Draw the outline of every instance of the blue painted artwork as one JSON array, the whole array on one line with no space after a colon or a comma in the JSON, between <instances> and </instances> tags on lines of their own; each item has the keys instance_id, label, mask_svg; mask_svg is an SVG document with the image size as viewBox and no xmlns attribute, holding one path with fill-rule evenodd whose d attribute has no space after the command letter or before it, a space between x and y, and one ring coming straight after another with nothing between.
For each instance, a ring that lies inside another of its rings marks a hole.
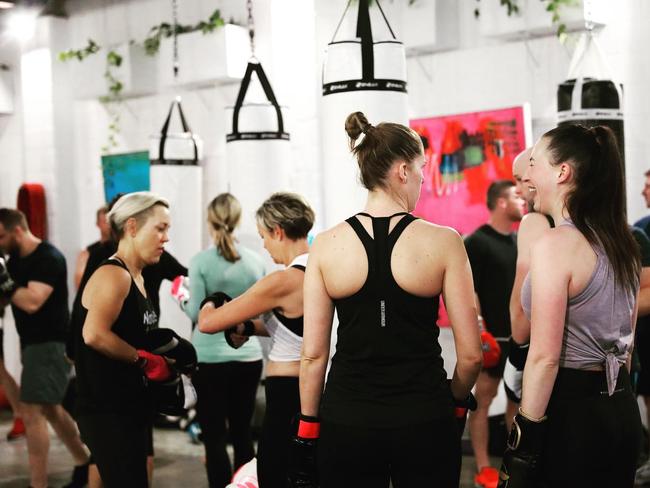
<instances>
[{"instance_id":1,"label":"blue painted artwork","mask_svg":"<svg viewBox=\"0 0 650 488\"><path fill-rule=\"evenodd\" d=\"M150 164L148 151L143 151L139 152L108 155L102 156L102 167L106 202L110 202L115 195L119 193L128 193L138 191L146 191L150 190Z\"/></svg>"}]
</instances>

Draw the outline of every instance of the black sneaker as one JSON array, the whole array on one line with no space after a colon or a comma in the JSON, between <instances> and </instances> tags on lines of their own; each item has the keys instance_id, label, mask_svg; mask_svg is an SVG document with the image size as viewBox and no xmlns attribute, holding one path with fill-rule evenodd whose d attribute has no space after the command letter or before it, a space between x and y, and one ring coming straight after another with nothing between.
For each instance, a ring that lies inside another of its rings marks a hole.
<instances>
[{"instance_id":1,"label":"black sneaker","mask_svg":"<svg viewBox=\"0 0 650 488\"><path fill-rule=\"evenodd\" d=\"M70 482L61 488L82 488L87 486L88 480L88 472L89 462L84 464L75 466L72 474L72 478Z\"/></svg>"}]
</instances>

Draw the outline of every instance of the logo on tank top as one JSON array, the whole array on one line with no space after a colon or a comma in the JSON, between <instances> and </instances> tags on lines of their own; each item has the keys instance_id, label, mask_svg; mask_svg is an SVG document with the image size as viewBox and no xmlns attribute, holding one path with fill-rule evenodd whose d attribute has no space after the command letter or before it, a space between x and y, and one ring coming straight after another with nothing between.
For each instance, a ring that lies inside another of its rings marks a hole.
<instances>
[{"instance_id":1,"label":"logo on tank top","mask_svg":"<svg viewBox=\"0 0 650 488\"><path fill-rule=\"evenodd\" d=\"M381 327L385 327L386 325L386 313L385 300L380 300L380 319Z\"/></svg>"},{"instance_id":2,"label":"logo on tank top","mask_svg":"<svg viewBox=\"0 0 650 488\"><path fill-rule=\"evenodd\" d=\"M143 324L147 326L155 325L157 323L158 319L157 314L153 311L148 311L148 310L144 312L143 317Z\"/></svg>"}]
</instances>

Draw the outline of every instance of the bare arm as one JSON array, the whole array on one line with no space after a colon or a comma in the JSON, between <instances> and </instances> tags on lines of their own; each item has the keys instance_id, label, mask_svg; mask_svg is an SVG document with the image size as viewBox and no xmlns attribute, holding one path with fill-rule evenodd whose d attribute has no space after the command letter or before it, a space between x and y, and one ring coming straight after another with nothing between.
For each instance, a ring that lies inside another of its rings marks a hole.
<instances>
[{"instance_id":1,"label":"bare arm","mask_svg":"<svg viewBox=\"0 0 650 488\"><path fill-rule=\"evenodd\" d=\"M207 304L199 311L198 320L199 331L206 333L214 333L223 331L246 320L258 317L263 313L273 309L279 307L283 298L295 291L295 286L302 286L300 282L292 278L287 269L283 271L277 271L266 276L257 282L243 294L218 308L211 304Z\"/></svg>"},{"instance_id":2,"label":"bare arm","mask_svg":"<svg viewBox=\"0 0 650 488\"><path fill-rule=\"evenodd\" d=\"M457 360L451 384L452 393L455 398L462 399L468 396L477 379L482 363L482 354L476 307L473 300L474 290L472 275L466 252L460 237L456 234L454 238L446 247L447 262L443 282L443 296L453 331Z\"/></svg>"},{"instance_id":3,"label":"bare arm","mask_svg":"<svg viewBox=\"0 0 650 488\"><path fill-rule=\"evenodd\" d=\"M78 255L75 267L74 280L74 284L76 289L78 289L86 267L89 257L89 253L87 249L83 249Z\"/></svg>"},{"instance_id":4,"label":"bare arm","mask_svg":"<svg viewBox=\"0 0 650 488\"><path fill-rule=\"evenodd\" d=\"M300 388L301 414L309 416L318 416L318 410L324 384L327 364L329 358L330 340L334 308L333 303L327 292L320 267L319 251L322 246L322 236L318 236L312 246L306 271L304 285L304 329L300 371Z\"/></svg>"},{"instance_id":5,"label":"bare arm","mask_svg":"<svg viewBox=\"0 0 650 488\"><path fill-rule=\"evenodd\" d=\"M34 281L29 281L26 287L19 287L15 292L11 298L11 302L16 306L29 314L37 313L53 292L53 287L45 283Z\"/></svg>"},{"instance_id":6,"label":"bare arm","mask_svg":"<svg viewBox=\"0 0 650 488\"><path fill-rule=\"evenodd\" d=\"M83 327L82 333L85 344L108 357L128 363L134 363L138 360L137 350L112 332L112 327L120 312L124 301L128 295L131 284L131 278L126 270L115 266L103 266L95 272L84 289L82 300L82 304L88 311Z\"/></svg>"},{"instance_id":7,"label":"bare arm","mask_svg":"<svg viewBox=\"0 0 650 488\"><path fill-rule=\"evenodd\" d=\"M528 415L535 418L544 417L558 371L568 296L568 288L570 280L570 260L575 258L567 253L558 253L556 249L561 249L564 244L562 240L550 236L546 236L531 249L531 264L530 268L532 292L532 310L530 347L524 371L521 408Z\"/></svg>"},{"instance_id":8,"label":"bare arm","mask_svg":"<svg viewBox=\"0 0 650 488\"><path fill-rule=\"evenodd\" d=\"M522 286L530 267L530 250L532 245L539 240L544 232L550 228L547 220L544 215L536 213L532 213L525 216L521 223L517 236L517 256L516 273L509 305L511 323L512 337L515 342L519 344L525 344L529 342L530 338L530 324L522 308L520 299Z\"/></svg>"}]
</instances>

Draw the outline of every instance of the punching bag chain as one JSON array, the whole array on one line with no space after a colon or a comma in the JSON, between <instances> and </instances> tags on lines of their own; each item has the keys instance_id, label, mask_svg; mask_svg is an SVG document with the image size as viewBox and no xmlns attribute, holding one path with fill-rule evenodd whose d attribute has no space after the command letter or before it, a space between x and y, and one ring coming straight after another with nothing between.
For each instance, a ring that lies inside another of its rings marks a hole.
<instances>
[{"instance_id":1,"label":"punching bag chain","mask_svg":"<svg viewBox=\"0 0 650 488\"><path fill-rule=\"evenodd\" d=\"M253 9L252 0L247 0L248 22L248 27L250 42L251 54L252 58L255 58L255 29L253 15Z\"/></svg>"},{"instance_id":2,"label":"punching bag chain","mask_svg":"<svg viewBox=\"0 0 650 488\"><path fill-rule=\"evenodd\" d=\"M177 35L178 37L178 11L177 0L172 0L172 4L173 30L173 64L174 78L176 79L178 75L179 69L178 44Z\"/></svg>"}]
</instances>

